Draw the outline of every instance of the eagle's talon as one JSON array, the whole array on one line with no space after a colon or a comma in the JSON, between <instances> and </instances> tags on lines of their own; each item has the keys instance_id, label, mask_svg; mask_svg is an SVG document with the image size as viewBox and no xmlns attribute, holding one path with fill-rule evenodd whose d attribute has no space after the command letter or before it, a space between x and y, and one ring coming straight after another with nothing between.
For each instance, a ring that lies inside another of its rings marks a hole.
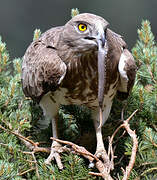
<instances>
[{"instance_id":1,"label":"eagle's talon","mask_svg":"<svg viewBox=\"0 0 157 180\"><path fill-rule=\"evenodd\" d=\"M61 158L59 153L63 152L64 150L62 146L58 143L54 141L52 144L51 149L50 155L48 157L45 161L45 164L50 165L52 160L54 160L55 158L58 167L59 169L63 169L63 165L61 161Z\"/></svg>"},{"instance_id":2,"label":"eagle's talon","mask_svg":"<svg viewBox=\"0 0 157 180\"><path fill-rule=\"evenodd\" d=\"M108 166L110 163L109 157L108 156L105 150L106 149L99 149L101 150L97 150L95 154L98 158L103 160L103 163L106 165L104 166Z\"/></svg>"}]
</instances>

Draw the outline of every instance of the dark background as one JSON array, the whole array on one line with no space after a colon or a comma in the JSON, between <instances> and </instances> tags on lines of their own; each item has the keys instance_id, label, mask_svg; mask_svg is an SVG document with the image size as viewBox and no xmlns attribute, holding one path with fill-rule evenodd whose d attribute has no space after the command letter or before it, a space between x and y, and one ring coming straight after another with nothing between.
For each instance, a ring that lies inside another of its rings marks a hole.
<instances>
[{"instance_id":1,"label":"dark background","mask_svg":"<svg viewBox=\"0 0 157 180\"><path fill-rule=\"evenodd\" d=\"M32 41L33 33L36 28L40 28L42 32L54 26L63 25L71 18L71 8L79 8L80 12L87 12L96 14L101 16L105 18L110 24L110 28L119 34L123 35L128 44L130 50L136 42L137 36L137 28L140 28L142 19L148 19L151 23L154 35L157 31L157 0L78 0L15 0L0 0L0 34L6 43L12 58L24 56L23 55L27 47L30 43Z\"/></svg>"}]
</instances>

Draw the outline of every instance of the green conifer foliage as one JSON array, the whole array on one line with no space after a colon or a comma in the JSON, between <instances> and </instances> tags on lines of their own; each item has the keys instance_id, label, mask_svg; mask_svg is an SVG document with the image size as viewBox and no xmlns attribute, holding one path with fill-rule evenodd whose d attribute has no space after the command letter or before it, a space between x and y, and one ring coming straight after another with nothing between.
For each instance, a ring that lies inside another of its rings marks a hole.
<instances>
[{"instance_id":1,"label":"green conifer foliage","mask_svg":"<svg viewBox=\"0 0 157 180\"><path fill-rule=\"evenodd\" d=\"M14 135L9 133L9 131L17 131L21 133L30 128L31 115L30 110L29 101L25 99L21 87L21 59L15 59L12 65L9 59L9 55L5 45L0 38L0 175L1 179L20 179L19 173L20 169L28 169L28 164L23 162L23 158L21 152L20 153L21 146L18 139ZM4 131L2 127L6 128L8 132Z\"/></svg>"},{"instance_id":2,"label":"green conifer foliage","mask_svg":"<svg viewBox=\"0 0 157 180\"><path fill-rule=\"evenodd\" d=\"M91 179L91 177L88 173L88 169L83 159L77 155L69 154L63 154L62 159L66 168L61 172L58 169L55 163L52 162L52 165L48 166L45 165L44 161L48 154L36 154L36 160L34 160L32 155L23 152L30 151L20 140L17 136L10 132L17 132L24 135L24 136L28 136L35 141L46 141L45 146L50 147L50 138L52 134L51 128L38 132L33 126L37 126L36 123L40 118L42 114L42 112L40 108L28 98L25 97L22 91L21 78L21 65L22 59L18 58L13 60L13 64L9 59L9 55L6 48L6 44L2 42L0 37L0 179L4 180L8 179L12 179L19 180L24 178L29 179L63 179L67 180L72 179ZM68 115L68 109L66 114L63 113L62 109L60 110L61 118L66 119L65 124L65 130L68 125L67 123L70 123L71 133L70 132L71 137L77 133L74 122L69 122L69 118L73 116ZM40 35L40 30L36 30L34 34L34 40L38 39ZM65 131L65 135L66 134L70 133Z\"/></svg>"},{"instance_id":3,"label":"green conifer foliage","mask_svg":"<svg viewBox=\"0 0 157 180\"><path fill-rule=\"evenodd\" d=\"M157 48L154 36L151 30L150 22L147 20L143 20L141 29L138 29L138 38L137 42L135 46L132 50L134 57L137 63L138 67L136 82L134 87L133 92L129 100L130 104L128 106L128 113L132 109L139 109L139 111L132 121L132 126L135 128L139 138L139 143L138 152L134 169L132 173L132 179L136 178L137 179L157 179ZM126 154L130 154L131 148L129 140L127 140L125 144L126 144Z\"/></svg>"}]
</instances>

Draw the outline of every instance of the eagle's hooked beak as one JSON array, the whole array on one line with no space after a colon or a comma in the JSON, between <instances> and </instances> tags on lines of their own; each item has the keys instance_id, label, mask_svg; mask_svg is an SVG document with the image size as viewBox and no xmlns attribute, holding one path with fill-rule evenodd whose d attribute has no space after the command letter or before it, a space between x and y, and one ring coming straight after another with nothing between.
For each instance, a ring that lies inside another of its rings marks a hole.
<instances>
[{"instance_id":1,"label":"eagle's hooked beak","mask_svg":"<svg viewBox=\"0 0 157 180\"><path fill-rule=\"evenodd\" d=\"M99 127L103 126L102 125L102 118L103 120L102 115L103 104L104 96L104 91L106 83L106 58L108 49L107 47L107 43L106 36L104 30L100 29L100 30L97 37L98 51L98 99L100 110L100 123Z\"/></svg>"}]
</instances>

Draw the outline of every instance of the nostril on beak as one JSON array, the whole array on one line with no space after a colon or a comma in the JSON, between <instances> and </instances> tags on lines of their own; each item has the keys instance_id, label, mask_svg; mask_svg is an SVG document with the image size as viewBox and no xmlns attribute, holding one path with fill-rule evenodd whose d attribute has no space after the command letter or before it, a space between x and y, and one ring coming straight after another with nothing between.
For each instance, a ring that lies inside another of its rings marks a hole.
<instances>
[{"instance_id":1,"label":"nostril on beak","mask_svg":"<svg viewBox=\"0 0 157 180\"><path fill-rule=\"evenodd\" d=\"M104 36L101 38L102 43L102 47L104 47L106 42L106 40Z\"/></svg>"}]
</instances>

